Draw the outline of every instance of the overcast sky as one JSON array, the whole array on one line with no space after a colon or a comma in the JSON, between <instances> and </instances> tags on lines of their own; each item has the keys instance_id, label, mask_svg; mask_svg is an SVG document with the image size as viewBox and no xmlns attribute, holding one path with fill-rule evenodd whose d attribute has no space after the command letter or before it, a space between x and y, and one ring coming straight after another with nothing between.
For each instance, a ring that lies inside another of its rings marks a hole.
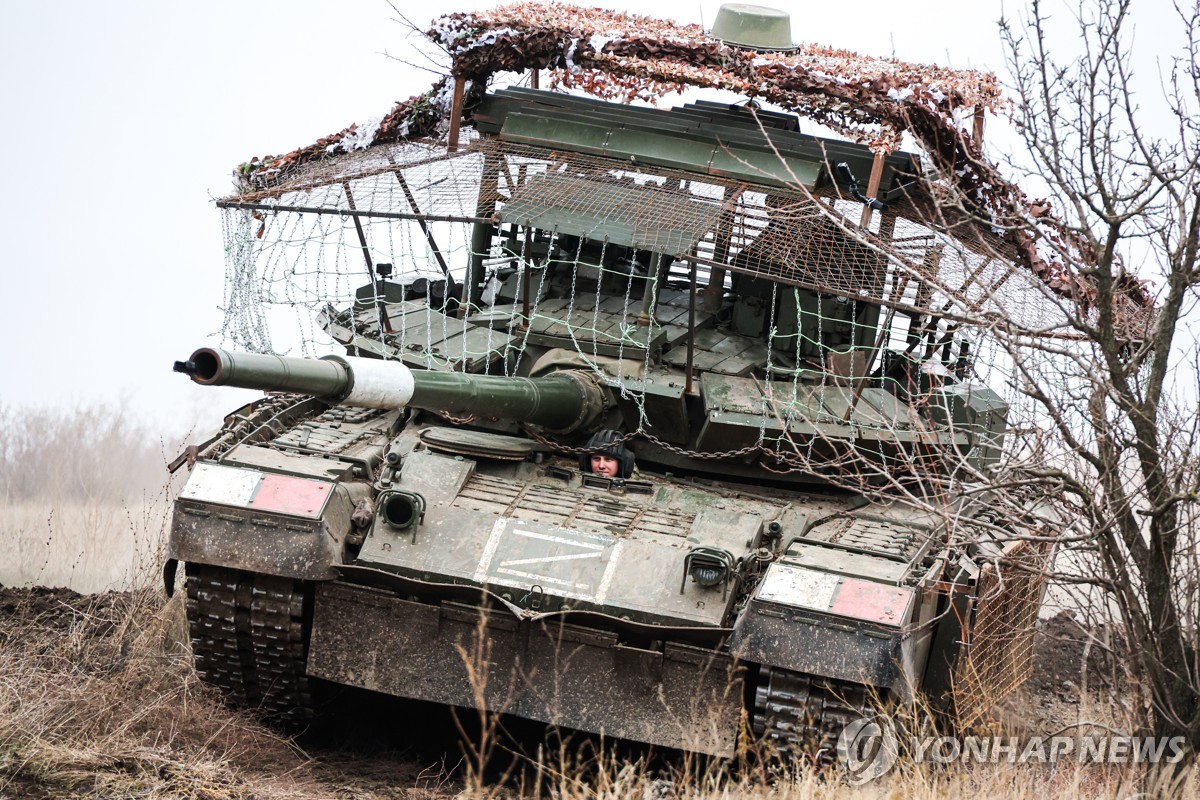
<instances>
[{"instance_id":1,"label":"overcast sky","mask_svg":"<svg viewBox=\"0 0 1200 800\"><path fill-rule=\"evenodd\" d=\"M171 363L205 344L219 344L224 268L220 216L211 201L230 192L230 170L253 155L284 152L392 108L393 103L428 87L433 77L384 54L409 57L414 45L390 4L383 1L213 0L204 3L80 2L8 3L0 33L0 106L6 135L5 182L0 198L8 233L1 252L0 404L119 403L154 427L173 432L198 415L208 424L244 396L237 390L202 389L170 371ZM999 0L935 2L861 0L851 3L772 3L792 12L793 38L958 68L1002 69L996 22L1002 13ZM710 25L721 2L599 3L588 3ZM397 2L395 7L419 24L437 15L438 4ZM442 7L444 11L488 8L492 3L467 2Z\"/></svg>"}]
</instances>

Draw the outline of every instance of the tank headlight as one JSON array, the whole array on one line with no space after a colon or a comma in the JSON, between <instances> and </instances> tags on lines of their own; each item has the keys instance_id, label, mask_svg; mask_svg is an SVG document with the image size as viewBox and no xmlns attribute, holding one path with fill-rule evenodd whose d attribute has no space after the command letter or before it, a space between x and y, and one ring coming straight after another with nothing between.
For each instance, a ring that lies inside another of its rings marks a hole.
<instances>
[{"instance_id":1,"label":"tank headlight","mask_svg":"<svg viewBox=\"0 0 1200 800\"><path fill-rule=\"evenodd\" d=\"M735 576L737 563L733 555L725 549L708 546L698 546L690 549L684 559L684 572L680 593L684 591L688 577L703 588L711 588L721 585L725 596L729 581Z\"/></svg>"},{"instance_id":2,"label":"tank headlight","mask_svg":"<svg viewBox=\"0 0 1200 800\"><path fill-rule=\"evenodd\" d=\"M417 527L422 523L426 506L423 496L414 492L399 490L392 490L380 494L377 504L385 522L391 528L402 531L411 531L414 544Z\"/></svg>"}]
</instances>

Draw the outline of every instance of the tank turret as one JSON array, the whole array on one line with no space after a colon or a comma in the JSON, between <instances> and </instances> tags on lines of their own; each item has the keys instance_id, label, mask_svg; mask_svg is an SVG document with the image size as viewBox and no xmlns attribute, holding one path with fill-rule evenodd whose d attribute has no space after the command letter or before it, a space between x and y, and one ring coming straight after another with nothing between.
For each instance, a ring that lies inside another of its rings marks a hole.
<instances>
[{"instance_id":1,"label":"tank turret","mask_svg":"<svg viewBox=\"0 0 1200 800\"><path fill-rule=\"evenodd\" d=\"M364 408L381 409L415 408L459 415L477 415L539 425L556 433L591 432L600 420L607 404L605 394L590 374L572 369L537 378L512 377L414 370L397 361L333 355L322 358L301 358L200 348L185 361L175 362L174 371L189 375L197 384L308 394L335 403Z\"/></svg>"}]
</instances>

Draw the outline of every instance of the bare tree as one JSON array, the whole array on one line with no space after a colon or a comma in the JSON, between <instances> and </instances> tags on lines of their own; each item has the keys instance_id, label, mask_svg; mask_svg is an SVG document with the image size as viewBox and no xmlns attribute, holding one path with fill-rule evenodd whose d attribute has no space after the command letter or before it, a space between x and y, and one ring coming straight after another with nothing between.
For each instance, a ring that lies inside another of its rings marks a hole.
<instances>
[{"instance_id":1,"label":"bare tree","mask_svg":"<svg viewBox=\"0 0 1200 800\"><path fill-rule=\"evenodd\" d=\"M1035 212L1007 222L1028 232L1048 257L1076 264L1077 303L1060 303L1065 322L1056 340L1008 335L1006 342L1019 388L1035 402L1048 429L1062 443L1058 455L1024 471L1063 489L1063 500L1078 519L1073 547L1094 557L1095 573L1073 576L1100 588L1124 624L1136 657L1136 667L1152 700L1153 715L1147 722L1157 736L1185 735L1193 752L1200 750L1200 601L1197 492L1200 488L1200 420L1194 321L1200 272L1200 61L1197 41L1200 7L1175 6L1179 27L1152 35L1180 39L1169 52L1158 41L1161 112L1157 117L1141 105L1133 70L1131 0L1081 0L1076 10L1078 42L1062 48L1051 43L1050 16L1043 3L1033 0L1026 18L1001 24L1015 93L1015 123L1032 158L1030 177L1045 183L1058 217L1049 224ZM1152 310L1135 312L1120 299L1139 281L1156 291Z\"/></svg>"}]
</instances>

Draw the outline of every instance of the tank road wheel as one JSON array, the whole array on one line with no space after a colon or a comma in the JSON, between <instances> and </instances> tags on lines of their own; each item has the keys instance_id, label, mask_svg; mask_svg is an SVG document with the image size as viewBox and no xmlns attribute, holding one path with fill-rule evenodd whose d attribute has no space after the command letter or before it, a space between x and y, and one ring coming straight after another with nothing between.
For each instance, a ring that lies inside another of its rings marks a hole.
<instances>
[{"instance_id":1,"label":"tank road wheel","mask_svg":"<svg viewBox=\"0 0 1200 800\"><path fill-rule=\"evenodd\" d=\"M312 715L306 664L311 614L311 587L302 581L201 564L186 565L187 609L190 637L196 667L202 679L222 689L234 705L261 709L268 720L290 726L309 720Z\"/></svg>"},{"instance_id":2,"label":"tank road wheel","mask_svg":"<svg viewBox=\"0 0 1200 800\"><path fill-rule=\"evenodd\" d=\"M752 730L760 742L767 744L780 757L810 759L815 766L827 766L835 762L837 740L845 726L855 720L869 715L867 686L855 683L832 680L772 667L762 666L753 703Z\"/></svg>"}]
</instances>

